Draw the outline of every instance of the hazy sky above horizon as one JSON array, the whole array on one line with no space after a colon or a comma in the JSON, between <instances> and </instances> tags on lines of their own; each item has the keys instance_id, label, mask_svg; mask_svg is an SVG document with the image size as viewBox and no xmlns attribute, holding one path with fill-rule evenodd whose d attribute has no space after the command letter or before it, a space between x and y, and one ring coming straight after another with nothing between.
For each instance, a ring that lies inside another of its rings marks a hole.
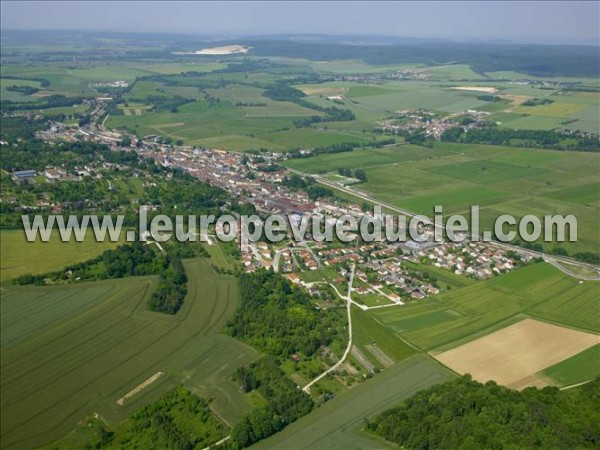
<instances>
[{"instance_id":1,"label":"hazy sky above horizon","mask_svg":"<svg viewBox=\"0 0 600 450\"><path fill-rule=\"evenodd\" d=\"M362 34L458 39L507 39L517 42L600 44L600 3L595 1L532 2L483 2L278 2L217 2L139 1L135 2L55 1L17 1L1 0L1 29L66 29L109 31L175 32L232 36L255 34L286 33Z\"/></svg>"}]
</instances>

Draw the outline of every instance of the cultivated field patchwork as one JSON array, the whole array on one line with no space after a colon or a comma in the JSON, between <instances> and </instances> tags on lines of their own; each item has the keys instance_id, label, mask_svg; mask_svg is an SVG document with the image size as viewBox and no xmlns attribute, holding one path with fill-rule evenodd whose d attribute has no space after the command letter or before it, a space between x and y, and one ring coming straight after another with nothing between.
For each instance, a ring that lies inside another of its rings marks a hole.
<instances>
[{"instance_id":1,"label":"cultivated field patchwork","mask_svg":"<svg viewBox=\"0 0 600 450\"><path fill-rule=\"evenodd\" d=\"M547 382L535 375L539 371L566 359L600 342L600 336L530 319L525 319L515 324L448 351L435 355L436 359L460 374L470 374L476 381L485 382L493 380L512 389L522 389L529 386L544 386Z\"/></svg>"}]
</instances>

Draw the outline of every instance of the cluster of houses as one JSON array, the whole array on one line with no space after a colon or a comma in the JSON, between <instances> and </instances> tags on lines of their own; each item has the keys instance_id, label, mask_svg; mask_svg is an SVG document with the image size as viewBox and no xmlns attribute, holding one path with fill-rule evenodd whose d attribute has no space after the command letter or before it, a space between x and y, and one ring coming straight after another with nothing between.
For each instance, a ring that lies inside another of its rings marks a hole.
<instances>
[{"instance_id":1,"label":"cluster of houses","mask_svg":"<svg viewBox=\"0 0 600 450\"><path fill-rule=\"evenodd\" d=\"M444 243L434 248L427 254L421 252L420 255L429 259L435 266L447 269L452 271L457 275L466 275L481 279L489 278L493 275L497 275L511 271L521 262L528 262L532 257L525 253L517 255L513 252L508 253L503 249L499 247L487 245L483 243L470 242L469 244Z\"/></svg>"},{"instance_id":2,"label":"cluster of houses","mask_svg":"<svg viewBox=\"0 0 600 450\"><path fill-rule=\"evenodd\" d=\"M159 164L169 167L179 167L202 180L226 190L234 196L248 201L254 205L258 211L266 213L304 214L313 210L315 205L303 191L291 191L284 186L283 182L287 175L287 171L282 168L277 170L262 172L257 164L253 164L250 158L246 162L241 155L220 150L197 148L164 149L160 147L154 148L145 145L140 150L144 156L152 158ZM277 157L273 155L261 155L261 159Z\"/></svg>"},{"instance_id":3,"label":"cluster of houses","mask_svg":"<svg viewBox=\"0 0 600 450\"><path fill-rule=\"evenodd\" d=\"M378 293L396 302L400 302L402 298L422 299L429 295L434 295L440 292L439 288L426 280L416 271L410 271L402 266L402 259L398 257L383 260L375 259L366 263L356 273L356 277L368 286L358 290L358 294L365 293ZM384 286L388 288L388 293L382 290Z\"/></svg>"},{"instance_id":4,"label":"cluster of houses","mask_svg":"<svg viewBox=\"0 0 600 450\"><path fill-rule=\"evenodd\" d=\"M418 110L408 110L398 111L394 118L376 122L376 128L386 132L397 134L404 131L413 131L422 130L426 136L430 136L439 141L443 133L448 130L460 126L466 131L486 125L486 117L489 113L480 111L470 110L448 116L441 117L429 111L420 109ZM467 118L469 120L460 120Z\"/></svg>"},{"instance_id":5,"label":"cluster of houses","mask_svg":"<svg viewBox=\"0 0 600 450\"><path fill-rule=\"evenodd\" d=\"M118 81L101 82L93 84L93 87L100 87L119 88L126 88L129 86L129 82L124 80L116 80Z\"/></svg>"},{"instance_id":6,"label":"cluster of houses","mask_svg":"<svg viewBox=\"0 0 600 450\"><path fill-rule=\"evenodd\" d=\"M16 182L22 184L33 183L38 176L43 176L45 181L49 183L54 183L62 181L81 181L84 177L91 176L98 179L103 178L102 170L110 170L114 169L123 170L127 167L125 165L106 162L99 162L96 164L91 164L80 167L75 167L71 172L62 167L48 166L42 173L38 173L36 170L32 169L21 170L12 172L12 179Z\"/></svg>"}]
</instances>

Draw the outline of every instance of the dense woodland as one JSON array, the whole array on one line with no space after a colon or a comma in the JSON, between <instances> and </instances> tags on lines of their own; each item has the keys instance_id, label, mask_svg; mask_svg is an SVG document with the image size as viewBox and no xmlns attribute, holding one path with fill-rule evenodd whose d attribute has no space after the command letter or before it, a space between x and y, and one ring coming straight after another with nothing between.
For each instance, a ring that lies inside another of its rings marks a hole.
<instances>
[{"instance_id":1,"label":"dense woodland","mask_svg":"<svg viewBox=\"0 0 600 450\"><path fill-rule=\"evenodd\" d=\"M231 434L234 447L241 448L246 447L279 431L289 424L310 412L314 405L309 395L298 389L295 383L287 377L274 358L266 357L246 367L239 368L234 377L244 392L257 390L266 401L267 405L254 408L251 412L242 418L234 427Z\"/></svg>"},{"instance_id":2,"label":"dense woodland","mask_svg":"<svg viewBox=\"0 0 600 450\"><path fill-rule=\"evenodd\" d=\"M20 139L33 139L36 131L42 130L48 128L48 118L34 118L24 119L23 117L15 116L7 116L2 118L2 125L0 128L0 140L11 142L15 142Z\"/></svg>"},{"instance_id":3,"label":"dense woodland","mask_svg":"<svg viewBox=\"0 0 600 450\"><path fill-rule=\"evenodd\" d=\"M167 268L160 273L160 280L158 286L147 303L150 310L170 314L175 314L183 305L187 291L187 277L181 260L177 258L173 258L170 262Z\"/></svg>"},{"instance_id":4,"label":"dense woodland","mask_svg":"<svg viewBox=\"0 0 600 450\"><path fill-rule=\"evenodd\" d=\"M27 139L8 146L3 146L0 168L9 172L19 170L34 169L42 173L47 166L62 166L67 170L72 170L77 166L104 161L112 163L133 164L139 159L134 151L111 151L106 145L93 142L80 141L51 144L35 139Z\"/></svg>"},{"instance_id":5,"label":"dense woodland","mask_svg":"<svg viewBox=\"0 0 600 450\"><path fill-rule=\"evenodd\" d=\"M193 394L182 386L178 386L167 393L159 400L147 406L134 414L122 424L112 430L103 424L99 426L97 440L87 445L85 449L93 449L108 448L112 449L133 448L158 448L184 450L201 449L223 438L227 433L225 426L212 412L209 406L209 402Z\"/></svg>"},{"instance_id":6,"label":"dense woodland","mask_svg":"<svg viewBox=\"0 0 600 450\"><path fill-rule=\"evenodd\" d=\"M564 391L549 387L543 389L529 388L521 392L511 390L491 382L482 385L465 376L453 381L421 391L401 404L368 422L367 429L405 448L422 449L438 448L463 449L543 448L548 449L598 448L600 444L600 378L578 388Z\"/></svg>"},{"instance_id":7,"label":"dense woodland","mask_svg":"<svg viewBox=\"0 0 600 450\"><path fill-rule=\"evenodd\" d=\"M328 345L334 338L341 327L338 321L338 316L327 312L316 310L304 291L292 287L289 281L280 275L269 271L262 270L255 273L242 274L240 278L241 301L234 317L227 326L227 333L280 360L284 359L295 353L311 356L323 345Z\"/></svg>"}]
</instances>

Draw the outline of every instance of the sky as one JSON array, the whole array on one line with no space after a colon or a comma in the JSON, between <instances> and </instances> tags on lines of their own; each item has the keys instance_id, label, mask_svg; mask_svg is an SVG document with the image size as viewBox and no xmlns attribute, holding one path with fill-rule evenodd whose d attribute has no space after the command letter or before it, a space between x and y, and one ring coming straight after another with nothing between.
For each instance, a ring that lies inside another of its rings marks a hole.
<instances>
[{"instance_id":1,"label":"sky","mask_svg":"<svg viewBox=\"0 0 600 450\"><path fill-rule=\"evenodd\" d=\"M600 2L541 2L493 1L439 2L393 2L297 1L236 2L120 1L17 1L1 0L1 30L18 29L22 30L41 29L147 32L176 32L229 37L256 34L298 33L351 34L362 34L471 40L507 39L514 42L600 45Z\"/></svg>"}]
</instances>

